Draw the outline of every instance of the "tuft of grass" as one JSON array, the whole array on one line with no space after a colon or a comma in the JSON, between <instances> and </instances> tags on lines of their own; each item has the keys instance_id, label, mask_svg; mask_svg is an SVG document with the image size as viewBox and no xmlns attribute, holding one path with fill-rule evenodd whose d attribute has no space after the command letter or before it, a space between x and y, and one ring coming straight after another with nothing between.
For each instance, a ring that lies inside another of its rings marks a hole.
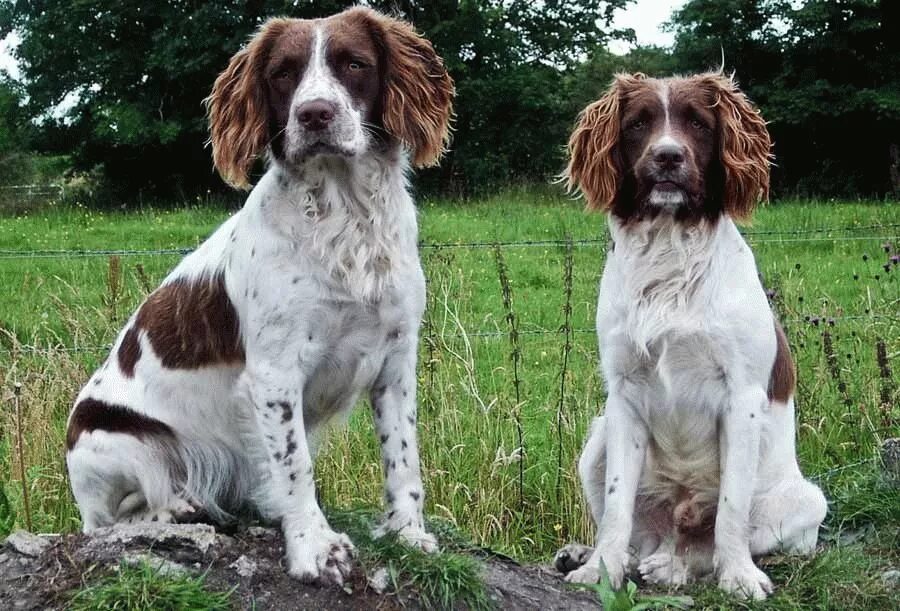
<instances>
[{"instance_id":1,"label":"tuft of grass","mask_svg":"<svg viewBox=\"0 0 900 611\"><path fill-rule=\"evenodd\" d=\"M600 565L601 579L598 584L576 584L572 587L593 591L599 596L603 611L642 611L654 609L687 609L693 607L693 599L686 596L664 595L637 595L637 585L629 579L619 590L613 588L606 568L601 561Z\"/></svg>"},{"instance_id":2,"label":"tuft of grass","mask_svg":"<svg viewBox=\"0 0 900 611\"><path fill-rule=\"evenodd\" d=\"M373 540L371 533L375 517L375 511L367 508L329 510L328 517L333 528L347 533L356 545L360 562L367 573L382 567L386 569L393 589L402 599L405 594L418 601L423 608L464 608L476 610L493 608L482 579L480 563L473 558L449 551L426 553L403 544L393 535ZM431 529L441 535L442 550L454 549L461 550L468 545L464 537L444 523L441 527Z\"/></svg>"},{"instance_id":3,"label":"tuft of grass","mask_svg":"<svg viewBox=\"0 0 900 611\"><path fill-rule=\"evenodd\" d=\"M881 579L881 573L889 567L863 544L826 549L810 559L791 556L768 558L761 568L767 572L775 584L775 592L764 601L756 602L741 601L721 591L712 583L696 586L688 590L694 599L697 610L714 609L793 610L800 611L810 609L857 610L894 609L900 608L900 593L885 586Z\"/></svg>"},{"instance_id":4,"label":"tuft of grass","mask_svg":"<svg viewBox=\"0 0 900 611\"><path fill-rule=\"evenodd\" d=\"M67 608L73 611L155 611L161 609L202 609L206 611L226 610L233 608L231 597L232 592L212 592L204 586L205 575L196 576L163 574L160 570L145 562L133 566L123 562L114 573L85 586L74 594Z\"/></svg>"}]
</instances>

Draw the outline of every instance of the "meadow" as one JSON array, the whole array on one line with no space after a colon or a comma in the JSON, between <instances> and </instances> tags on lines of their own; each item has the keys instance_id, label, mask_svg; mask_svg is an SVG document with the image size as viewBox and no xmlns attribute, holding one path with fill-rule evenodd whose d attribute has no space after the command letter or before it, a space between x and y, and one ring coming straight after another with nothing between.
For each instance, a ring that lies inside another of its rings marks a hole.
<instances>
[{"instance_id":1,"label":"meadow","mask_svg":"<svg viewBox=\"0 0 900 611\"><path fill-rule=\"evenodd\" d=\"M603 410L604 390L597 371L597 348L593 325L597 285L607 245L604 219L583 213L580 204L549 188L511 191L473 201L426 200L420 203L421 252L428 282L428 307L421 333L419 378L420 442L429 514L445 519L478 544L525 561L547 561L562 543L592 539L575 467L589 420ZM893 202L778 201L758 210L752 225L743 226L774 308L784 324L798 365L798 449L802 470L824 488L831 504L819 556L812 560L772 559L767 563L779 592L766 604L774 608L888 608L900 605L900 595L879 580L882 571L900 567L900 491L881 477L878 450L883 439L897 436L900 425L900 263L900 204ZM0 217L0 533L17 526L53 533L79 530L79 518L68 488L64 464L65 420L76 392L104 356L123 322L186 250L198 245L231 212L226 204L189 202L177 208L100 211L73 205L45 205L32 212ZM327 506L378 506L381 493L380 463L369 410L358 408L347 424L337 427L318 460L317 473L322 500ZM695 588L702 607L729 604L711 589Z\"/></svg>"}]
</instances>

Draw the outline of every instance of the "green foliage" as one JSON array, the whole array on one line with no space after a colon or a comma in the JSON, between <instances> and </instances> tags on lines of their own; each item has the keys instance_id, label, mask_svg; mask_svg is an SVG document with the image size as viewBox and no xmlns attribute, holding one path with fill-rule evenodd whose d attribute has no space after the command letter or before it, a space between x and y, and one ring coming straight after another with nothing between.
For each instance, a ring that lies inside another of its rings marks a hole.
<instances>
[{"instance_id":1,"label":"green foliage","mask_svg":"<svg viewBox=\"0 0 900 611\"><path fill-rule=\"evenodd\" d=\"M28 158L27 153L30 142L30 131L25 110L22 106L24 94L22 87L19 83L9 79L5 73L0 70L0 185L15 184L26 171Z\"/></svg>"},{"instance_id":2,"label":"green foliage","mask_svg":"<svg viewBox=\"0 0 900 611\"><path fill-rule=\"evenodd\" d=\"M725 70L735 70L740 83L761 109L775 141L776 166L772 175L776 189L789 189L808 194L852 195L900 192L900 184L891 181L890 165L900 160L891 158L891 147L900 144L900 41L896 1L875 0L689 0L673 17L671 26L678 35L673 56L682 72L718 68L724 55Z\"/></svg>"},{"instance_id":3,"label":"green foliage","mask_svg":"<svg viewBox=\"0 0 900 611\"><path fill-rule=\"evenodd\" d=\"M367 570L385 567L393 590L402 596L407 595L418 601L424 609L442 609L463 608L476 610L493 608L480 575L481 567L475 559L454 552L468 549L463 536L445 523L436 531L429 523L429 529L445 535L449 532L449 538L440 540L442 552L427 553L408 547L391 535L373 540L371 533L377 513L370 509L360 508L350 510L333 510L328 512L329 523L337 530L346 532L357 547L360 561Z\"/></svg>"},{"instance_id":4,"label":"green foliage","mask_svg":"<svg viewBox=\"0 0 900 611\"><path fill-rule=\"evenodd\" d=\"M579 588L593 591L598 595L604 611L641 611L664 608L671 609L689 609L693 604L693 600L688 596L654 595L645 596L637 594L637 586L633 581L629 580L618 590L613 589L606 567L600 562L601 581L597 584L578 584Z\"/></svg>"},{"instance_id":5,"label":"green foliage","mask_svg":"<svg viewBox=\"0 0 900 611\"><path fill-rule=\"evenodd\" d=\"M15 523L15 513L13 507L5 493L5 486L4 482L0 481L0 538L5 538L12 530Z\"/></svg>"},{"instance_id":6,"label":"green foliage","mask_svg":"<svg viewBox=\"0 0 900 611\"><path fill-rule=\"evenodd\" d=\"M152 611L163 609L201 609L211 611L228 610L233 608L230 592L211 592L204 586L204 576L175 575L167 574L145 562L133 566L123 562L115 572L77 591L66 608L76 611Z\"/></svg>"}]
</instances>

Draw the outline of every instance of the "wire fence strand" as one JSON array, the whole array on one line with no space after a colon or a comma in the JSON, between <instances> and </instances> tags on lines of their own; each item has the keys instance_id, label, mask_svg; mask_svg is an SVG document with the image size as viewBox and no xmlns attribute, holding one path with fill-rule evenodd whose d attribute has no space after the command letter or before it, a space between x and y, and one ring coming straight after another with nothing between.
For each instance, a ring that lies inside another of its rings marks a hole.
<instances>
[{"instance_id":1,"label":"wire fence strand","mask_svg":"<svg viewBox=\"0 0 900 611\"><path fill-rule=\"evenodd\" d=\"M0 354L20 353L25 354L37 354L58 352L71 353L101 353L110 351L114 346L110 344L79 346L56 345L40 346L28 344L20 344L14 348L0 348ZM844 321L867 320L888 320L900 322L900 316L896 317L882 314L870 314L866 315L851 315L822 318L816 323L806 317L794 317L780 320L784 325L804 324L816 326L827 326L832 322L836 324ZM466 337L471 338L495 339L508 338L509 332L500 330L488 329L462 333L458 332L440 334L441 338L453 340ZM564 334L564 329L518 329L518 336L556 336ZM587 327L569 329L569 333L583 335L592 335L596 333L596 329Z\"/></svg>"},{"instance_id":2,"label":"wire fence strand","mask_svg":"<svg viewBox=\"0 0 900 611\"><path fill-rule=\"evenodd\" d=\"M900 222L875 225L828 227L794 230L747 231L741 233L751 244L829 241L837 242L850 241L887 241L900 239L900 230L896 233L864 236L854 235L825 235L851 232L870 231L889 232L900 229ZM194 251L192 247L176 247L153 249L52 249L34 250L0 249L0 259L80 258L118 256L122 257L139 256L184 256ZM501 241L438 242L423 242L419 244L420 250L469 249L536 247L564 247L570 243L577 247L606 245L609 241L606 237L571 239L552 239Z\"/></svg>"}]
</instances>

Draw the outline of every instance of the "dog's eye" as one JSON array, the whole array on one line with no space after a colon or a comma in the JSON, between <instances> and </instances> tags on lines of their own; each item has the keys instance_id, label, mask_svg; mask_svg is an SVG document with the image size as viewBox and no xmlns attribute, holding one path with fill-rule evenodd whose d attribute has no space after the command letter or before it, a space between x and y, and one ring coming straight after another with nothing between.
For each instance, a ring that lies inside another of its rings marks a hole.
<instances>
[{"instance_id":1,"label":"dog's eye","mask_svg":"<svg viewBox=\"0 0 900 611\"><path fill-rule=\"evenodd\" d=\"M691 119L690 122L690 126L695 129L700 130L706 129L706 125L697 119Z\"/></svg>"},{"instance_id":2,"label":"dog's eye","mask_svg":"<svg viewBox=\"0 0 900 611\"><path fill-rule=\"evenodd\" d=\"M627 128L628 130L637 131L642 130L646 126L647 122L641 119L638 119L628 124Z\"/></svg>"},{"instance_id":3,"label":"dog's eye","mask_svg":"<svg viewBox=\"0 0 900 611\"><path fill-rule=\"evenodd\" d=\"M353 60L348 63L347 67L349 71L354 72L364 69L366 66L366 64L360 61Z\"/></svg>"},{"instance_id":4,"label":"dog's eye","mask_svg":"<svg viewBox=\"0 0 900 611\"><path fill-rule=\"evenodd\" d=\"M272 75L272 79L276 81L283 81L291 78L291 73L286 69L282 69Z\"/></svg>"}]
</instances>

